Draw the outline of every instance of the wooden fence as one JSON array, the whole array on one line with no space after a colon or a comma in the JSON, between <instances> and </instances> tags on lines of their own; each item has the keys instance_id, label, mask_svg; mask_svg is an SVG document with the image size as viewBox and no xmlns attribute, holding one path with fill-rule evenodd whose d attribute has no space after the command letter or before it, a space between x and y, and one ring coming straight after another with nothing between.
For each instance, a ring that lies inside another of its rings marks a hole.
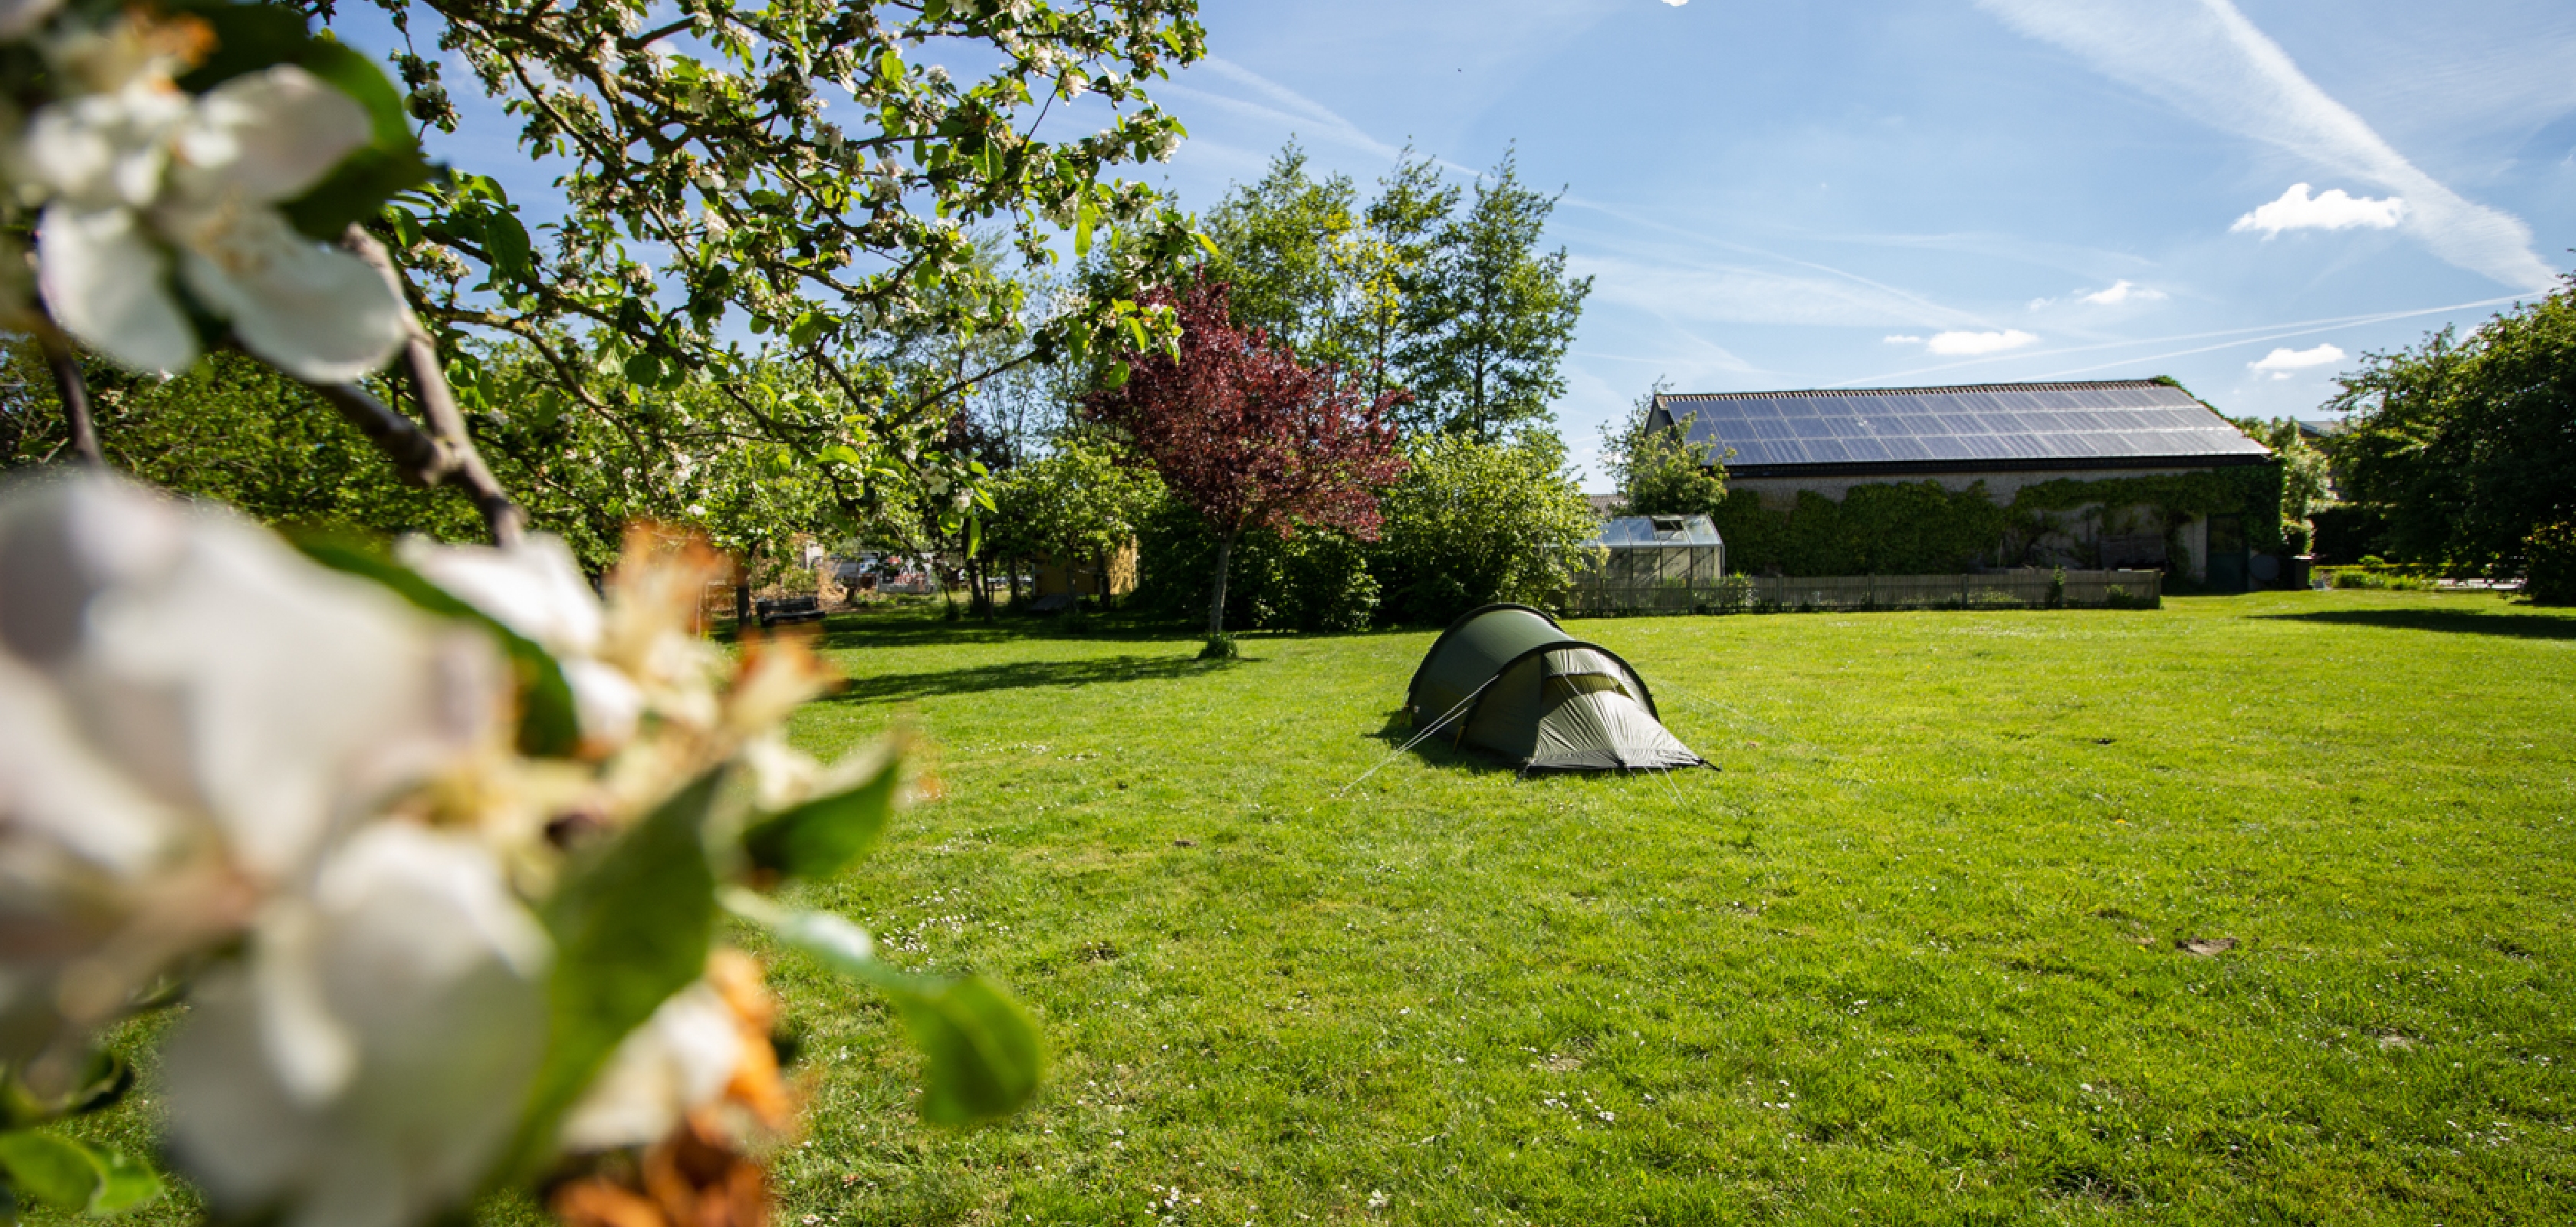
<instances>
[{"instance_id":1,"label":"wooden fence","mask_svg":"<svg viewBox=\"0 0 2576 1227\"><path fill-rule=\"evenodd\" d=\"M1579 589L1568 597L1566 613L1593 616L1652 612L1747 613L1825 611L2012 608L2160 608L2162 572L2150 570L2025 570L1977 574L1814 577L1727 576L1713 584L1692 584L1673 591Z\"/></svg>"}]
</instances>

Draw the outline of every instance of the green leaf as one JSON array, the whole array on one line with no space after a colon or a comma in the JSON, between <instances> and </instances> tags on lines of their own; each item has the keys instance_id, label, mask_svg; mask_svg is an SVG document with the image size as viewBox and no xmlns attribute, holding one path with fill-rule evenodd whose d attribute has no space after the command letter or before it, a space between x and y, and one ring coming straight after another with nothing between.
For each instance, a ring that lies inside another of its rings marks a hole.
<instances>
[{"instance_id":1,"label":"green leaf","mask_svg":"<svg viewBox=\"0 0 2576 1227\"><path fill-rule=\"evenodd\" d=\"M544 757L567 757L577 749L580 739L578 713L560 665L546 649L404 566L367 548L322 536L304 536L293 542L307 557L328 568L376 582L421 609L437 615L471 621L495 636L511 659L520 683L521 710L518 743L522 753Z\"/></svg>"},{"instance_id":2,"label":"green leaf","mask_svg":"<svg viewBox=\"0 0 2576 1227\"><path fill-rule=\"evenodd\" d=\"M63 1210L86 1210L105 1179L99 1164L80 1143L48 1133L23 1130L0 1135L0 1171L5 1171L12 1185L36 1200Z\"/></svg>"},{"instance_id":3,"label":"green leaf","mask_svg":"<svg viewBox=\"0 0 2576 1227\"><path fill-rule=\"evenodd\" d=\"M116 1214L148 1204L158 1199L164 1191L164 1183L159 1173L145 1161L116 1150L96 1150L102 1175L101 1182L89 1205L89 1213L102 1216Z\"/></svg>"},{"instance_id":4,"label":"green leaf","mask_svg":"<svg viewBox=\"0 0 2576 1227\"><path fill-rule=\"evenodd\" d=\"M0 1079L0 1128L18 1127L55 1119L100 1111L120 1101L133 1087L136 1078L130 1064L117 1054L102 1049L91 1051L76 1082L60 1094L40 1097L15 1075Z\"/></svg>"},{"instance_id":5,"label":"green leaf","mask_svg":"<svg viewBox=\"0 0 2576 1227\"><path fill-rule=\"evenodd\" d=\"M1042 1066L1036 1030L1023 1011L1003 993L979 977L969 977L926 992L885 989L925 1055L925 1084L920 1110L924 1118L938 1124L958 1125L1009 1114L1024 1104L1039 1084Z\"/></svg>"},{"instance_id":6,"label":"green leaf","mask_svg":"<svg viewBox=\"0 0 2576 1227\"><path fill-rule=\"evenodd\" d=\"M375 218L386 200L428 178L429 166L415 147L390 151L373 147L357 151L341 162L316 187L278 207L298 232L322 242L338 238L350 224Z\"/></svg>"},{"instance_id":7,"label":"green leaf","mask_svg":"<svg viewBox=\"0 0 2576 1227\"><path fill-rule=\"evenodd\" d=\"M140 1206L158 1198L164 1189L160 1176L149 1165L122 1152L49 1133L25 1130L0 1134L0 1169L10 1186L58 1209L103 1217Z\"/></svg>"},{"instance_id":8,"label":"green leaf","mask_svg":"<svg viewBox=\"0 0 2576 1227\"><path fill-rule=\"evenodd\" d=\"M1085 198L1077 211L1074 236L1075 251L1078 258L1087 257L1091 246L1094 227L1099 214L1093 202Z\"/></svg>"},{"instance_id":9,"label":"green leaf","mask_svg":"<svg viewBox=\"0 0 2576 1227\"><path fill-rule=\"evenodd\" d=\"M725 775L721 766L698 778L589 860L570 869L546 910L545 922L558 947L549 986L551 1024L546 1057L536 1079L513 1153L532 1168L546 1161L559 1120L581 1096L619 1043L672 995L704 975L716 909L716 882L701 833Z\"/></svg>"},{"instance_id":10,"label":"green leaf","mask_svg":"<svg viewBox=\"0 0 2576 1227\"><path fill-rule=\"evenodd\" d=\"M961 1125L1009 1114L1025 1104L1041 1080L1043 1063L1036 1028L1015 1001L978 976L948 982L904 973L875 959L865 935L838 915L785 910L747 891L728 893L728 904L739 914L762 923L779 940L839 972L883 992L899 1013L925 1059L921 1115L936 1124Z\"/></svg>"},{"instance_id":11,"label":"green leaf","mask_svg":"<svg viewBox=\"0 0 2576 1227\"><path fill-rule=\"evenodd\" d=\"M533 249L529 234L514 212L495 209L485 215L482 226L485 252L496 277L522 284L532 283L534 279Z\"/></svg>"},{"instance_id":12,"label":"green leaf","mask_svg":"<svg viewBox=\"0 0 2576 1227\"><path fill-rule=\"evenodd\" d=\"M787 335L791 345L801 349L810 346L821 334L828 321L822 313L809 311L800 315L790 326Z\"/></svg>"},{"instance_id":13,"label":"green leaf","mask_svg":"<svg viewBox=\"0 0 2576 1227\"><path fill-rule=\"evenodd\" d=\"M639 352L627 358L622 367L625 377L640 387L648 389L660 387L663 375L663 362L659 357L649 352Z\"/></svg>"},{"instance_id":14,"label":"green leaf","mask_svg":"<svg viewBox=\"0 0 2576 1227\"><path fill-rule=\"evenodd\" d=\"M882 761L861 783L835 794L806 801L753 824L742 836L743 847L757 867L793 877L820 879L833 875L857 859L881 834L895 806L901 775L900 757L889 748Z\"/></svg>"}]
</instances>

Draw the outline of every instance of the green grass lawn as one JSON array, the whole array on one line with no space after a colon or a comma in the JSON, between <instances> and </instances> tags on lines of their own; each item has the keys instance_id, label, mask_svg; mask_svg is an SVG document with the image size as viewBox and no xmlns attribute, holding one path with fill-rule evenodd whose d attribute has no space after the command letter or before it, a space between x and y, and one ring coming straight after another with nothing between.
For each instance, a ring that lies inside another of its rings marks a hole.
<instances>
[{"instance_id":1,"label":"green grass lawn","mask_svg":"<svg viewBox=\"0 0 2576 1227\"><path fill-rule=\"evenodd\" d=\"M784 957L777 966L813 1081L811 1136L783 1161L787 1223L1814 1222L2535 1223L2576 1221L2576 1034L2567 970L2576 953L2576 620L2477 595L2348 592L2180 599L2155 612L1918 613L1618 620L1572 624L1639 667L1675 733L1723 768L1671 776L1530 778L1441 752L1402 756L1337 798L1393 747L1403 687L1431 634L1247 639L1241 662L1195 663L1196 640L1104 627L1074 638L1033 623L947 625L913 613L835 619L824 640L854 685L797 718L799 742L830 755L904 723L929 736L946 797L910 811L876 858L808 899L867 923L901 962L997 975L1041 1018L1053 1062L1038 1104L1005 1124L961 1133L922 1127L908 1111L915 1060L880 1006ZM2176 943L2225 937L2239 945L2207 958Z\"/></svg>"},{"instance_id":2,"label":"green grass lawn","mask_svg":"<svg viewBox=\"0 0 2576 1227\"><path fill-rule=\"evenodd\" d=\"M995 974L1039 1015L1053 1056L1047 1087L1026 1114L974 1132L923 1127L910 1111L916 1059L881 1005L786 954L776 959L814 1105L809 1136L782 1159L783 1225L906 1223L2562 1223L2576 1220L2576 1023L2566 971L2576 954L2576 620L2476 595L2343 592L2170 600L2164 611L1936 613L1644 619L1573 624L1641 669L1674 732L1724 768L1669 776L1534 778L1442 752L1403 755L1337 798L1404 736L1394 713L1430 633L1246 640L1243 661L1198 663L1196 639L1101 625L1077 638L1042 622L945 624L920 611L834 619L823 640L854 685L799 714L798 740L831 755L903 723L927 735L945 798L908 811L879 855L804 901L846 911L907 965ZM148 1147L149 1066L139 1096L78 1130ZM184 1222L196 1207L184 1192L139 1218ZM2187 939L2235 939L2213 958L2177 949ZM486 1221L534 1221L503 1204Z\"/></svg>"}]
</instances>

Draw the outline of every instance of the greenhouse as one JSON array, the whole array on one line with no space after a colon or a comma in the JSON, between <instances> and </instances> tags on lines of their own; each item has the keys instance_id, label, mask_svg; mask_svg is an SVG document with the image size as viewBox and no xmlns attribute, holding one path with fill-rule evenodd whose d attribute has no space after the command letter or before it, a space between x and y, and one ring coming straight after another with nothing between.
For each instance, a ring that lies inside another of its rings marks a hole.
<instances>
[{"instance_id":1,"label":"greenhouse","mask_svg":"<svg viewBox=\"0 0 2576 1227\"><path fill-rule=\"evenodd\" d=\"M1685 612L1726 605L1724 541L1708 516L1644 516L1610 519L1584 547L1594 557L1579 570L1565 601L1566 612L1575 615L1639 612Z\"/></svg>"}]
</instances>

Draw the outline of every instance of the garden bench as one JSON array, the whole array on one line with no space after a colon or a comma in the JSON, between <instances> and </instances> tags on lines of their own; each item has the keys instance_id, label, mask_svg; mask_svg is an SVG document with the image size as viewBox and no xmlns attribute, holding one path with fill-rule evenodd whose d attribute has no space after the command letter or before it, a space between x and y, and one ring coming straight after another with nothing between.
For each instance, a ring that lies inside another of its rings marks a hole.
<instances>
[{"instance_id":1,"label":"garden bench","mask_svg":"<svg viewBox=\"0 0 2576 1227\"><path fill-rule=\"evenodd\" d=\"M755 602L757 620L764 627L786 622L799 622L819 620L826 616L817 596L807 595L773 599L765 599Z\"/></svg>"}]
</instances>

